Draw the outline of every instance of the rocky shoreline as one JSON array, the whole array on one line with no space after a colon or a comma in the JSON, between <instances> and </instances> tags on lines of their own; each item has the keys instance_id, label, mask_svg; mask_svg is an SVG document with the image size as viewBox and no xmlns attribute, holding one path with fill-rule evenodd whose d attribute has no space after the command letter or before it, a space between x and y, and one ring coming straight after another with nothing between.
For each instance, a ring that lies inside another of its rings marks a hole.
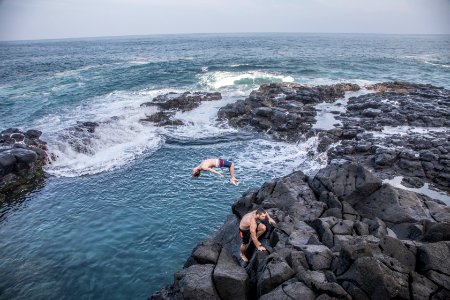
<instances>
[{"instance_id":1,"label":"rocky shoreline","mask_svg":"<svg viewBox=\"0 0 450 300\"><path fill-rule=\"evenodd\" d=\"M382 179L401 175L405 185L418 187L428 183L448 192L450 188L450 91L433 86L400 82L388 82L370 86L368 94L350 98L344 111L335 113L340 124L329 130L312 128L318 112L315 106L322 101L333 102L349 91L357 91L361 87L351 84L311 87L295 84L264 84L247 98L221 108L217 119L228 122L232 126L265 132L277 139L293 142L317 135L319 139L319 151L327 151L329 164L311 178L298 171L281 178L267 182L259 189L250 189L232 206L232 213L212 239L201 242L192 252L183 269L176 273L172 284L151 295L151 299L450 299L450 265L446 259L450 254L450 207L435 199L383 183ZM260 252L250 248L247 254L251 258L247 266L243 266L239 258L239 221L242 216L257 207L264 207L278 221L261 240L268 251ZM406 133L391 133L399 126L407 127Z\"/></svg>"},{"instance_id":2,"label":"rocky shoreline","mask_svg":"<svg viewBox=\"0 0 450 300\"><path fill-rule=\"evenodd\" d=\"M43 167L48 161L46 141L39 140L42 132L35 130L29 130L24 132L16 128L10 128L0 132L0 203L1 203L33 189L38 183L42 181L45 175Z\"/></svg>"},{"instance_id":3,"label":"rocky shoreline","mask_svg":"<svg viewBox=\"0 0 450 300\"><path fill-rule=\"evenodd\" d=\"M314 127L320 112L319 103L335 104L349 93L361 91L361 87L354 84L341 84L313 87L290 83L265 84L245 98L218 110L218 120L238 128L263 132L277 139L294 143L316 136L319 141L317 152L327 152L329 165L310 178L300 171L265 183L261 188L248 190L232 207L232 213L214 237L199 244L187 260L183 269L176 273L172 284L151 295L151 299L427 299L450 299L450 264L446 258L450 253L450 207L437 200L383 183L384 179L401 176L403 185L417 188L427 184L450 193L450 90L433 86L401 82L387 82L364 87L364 93L347 99L342 107L333 112L335 125L329 130ZM41 131L11 128L0 132L0 203L32 189L45 177L43 166L50 162L46 143L40 139ZM183 126L183 121L176 118L177 113L193 110L204 102L222 99L221 93L187 92L181 94L169 93L142 104L143 108L154 107L158 111L139 121L153 123L157 126ZM258 207L266 208L278 222L264 235L263 242L268 251L260 253L249 247L249 264L243 267L239 258L240 239L238 233L239 219L247 212ZM102 124L94 122L79 122L61 132L61 137L78 153L92 154L91 141L96 138L96 128Z\"/></svg>"},{"instance_id":4,"label":"rocky shoreline","mask_svg":"<svg viewBox=\"0 0 450 300\"><path fill-rule=\"evenodd\" d=\"M182 270L175 274L173 284L152 295L149 299L448 299L450 295L450 264L447 258L450 254L450 208L443 203L419 194L398 189L386 184L361 165L346 161L332 161L330 165L323 169L313 178L309 178L299 171L284 177L267 182L261 188L246 192L232 207L233 213L214 237L199 244L193 251ZM278 223L261 240L267 251L261 252L250 250L247 255L252 258L244 268L239 262L239 218L257 207L265 207Z\"/></svg>"}]
</instances>

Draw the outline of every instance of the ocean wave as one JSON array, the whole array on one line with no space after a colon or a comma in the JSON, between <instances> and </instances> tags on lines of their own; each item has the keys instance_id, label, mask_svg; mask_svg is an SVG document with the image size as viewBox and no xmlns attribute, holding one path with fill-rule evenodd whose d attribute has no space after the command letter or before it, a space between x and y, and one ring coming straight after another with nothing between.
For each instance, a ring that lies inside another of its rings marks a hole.
<instances>
[{"instance_id":1,"label":"ocean wave","mask_svg":"<svg viewBox=\"0 0 450 300\"><path fill-rule=\"evenodd\" d=\"M423 63L439 67L446 68L450 68L450 65L447 60L447 62L442 62L442 61L437 55L429 54L419 54L415 55L406 55L402 58L415 60Z\"/></svg>"},{"instance_id":2,"label":"ocean wave","mask_svg":"<svg viewBox=\"0 0 450 300\"><path fill-rule=\"evenodd\" d=\"M142 103L150 100L156 95L167 92L167 90L144 91L132 92L117 91L104 96L86 100L84 104L72 109L63 111L57 114L49 115L37 121L34 125L44 132L44 139L48 142L49 152L55 156L56 160L46 167L46 171L50 174L57 176L71 177L94 174L111 170L124 165L146 152L150 152L159 148L163 141L154 125L139 122L148 114L156 109L140 107ZM98 125L93 132L87 135L78 135L79 130L74 129L79 121L96 122Z\"/></svg>"},{"instance_id":3,"label":"ocean wave","mask_svg":"<svg viewBox=\"0 0 450 300\"><path fill-rule=\"evenodd\" d=\"M117 91L104 96L86 100L85 104L70 110L46 116L34 124L45 133L44 137L48 142L49 152L53 154L56 160L46 167L48 173L56 176L71 177L96 174L120 167L134 160L145 153L155 151L164 144L165 139L192 140L210 138L234 133L238 130L216 121L218 108L236 101L235 97L225 96L222 100L204 102L194 110L186 112L178 112L174 117L183 121L187 125L174 127L155 127L153 123L140 121L148 115L158 111L155 107L141 107L142 103L151 101L155 96L175 91L163 89L164 90L142 90L133 92ZM85 121L98 123L91 133L78 125Z\"/></svg>"},{"instance_id":4,"label":"ocean wave","mask_svg":"<svg viewBox=\"0 0 450 300\"><path fill-rule=\"evenodd\" d=\"M56 139L50 146L50 152L58 158L55 161L46 167L46 171L52 175L66 177L75 177L85 175L90 175L112 170L127 164L135 159L147 151L155 151L161 145L162 141L161 137L154 132L148 130L148 126L141 125L137 122L130 122L130 120L125 118L120 118L112 122L101 124L97 127L94 134L88 138L82 139L89 151L82 152L75 150L71 139Z\"/></svg>"},{"instance_id":5,"label":"ocean wave","mask_svg":"<svg viewBox=\"0 0 450 300\"><path fill-rule=\"evenodd\" d=\"M294 77L287 75L283 75L260 71L236 72L232 72L218 71L216 72L208 73L200 75L199 81L200 85L212 90L218 90L229 87L237 87L240 89L245 88L245 90L253 89L260 85L265 83L278 82L294 82Z\"/></svg>"},{"instance_id":6,"label":"ocean wave","mask_svg":"<svg viewBox=\"0 0 450 300\"><path fill-rule=\"evenodd\" d=\"M425 60L424 63L429 64L435 66L446 68L450 68L450 64L436 63L438 62L429 61Z\"/></svg>"}]
</instances>

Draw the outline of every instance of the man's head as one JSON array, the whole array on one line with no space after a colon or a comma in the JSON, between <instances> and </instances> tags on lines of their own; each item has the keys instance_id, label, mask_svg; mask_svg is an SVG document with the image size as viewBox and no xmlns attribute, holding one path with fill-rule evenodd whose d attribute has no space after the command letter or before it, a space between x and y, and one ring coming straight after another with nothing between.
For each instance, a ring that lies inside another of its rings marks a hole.
<instances>
[{"instance_id":1,"label":"man's head","mask_svg":"<svg viewBox=\"0 0 450 300\"><path fill-rule=\"evenodd\" d=\"M196 167L195 168L194 167L192 171L192 175L195 179L196 178L200 176L201 169L197 167Z\"/></svg>"},{"instance_id":2,"label":"man's head","mask_svg":"<svg viewBox=\"0 0 450 300\"><path fill-rule=\"evenodd\" d=\"M262 208L258 208L256 211L256 217L257 219L262 220L266 219L267 215L267 212Z\"/></svg>"}]
</instances>

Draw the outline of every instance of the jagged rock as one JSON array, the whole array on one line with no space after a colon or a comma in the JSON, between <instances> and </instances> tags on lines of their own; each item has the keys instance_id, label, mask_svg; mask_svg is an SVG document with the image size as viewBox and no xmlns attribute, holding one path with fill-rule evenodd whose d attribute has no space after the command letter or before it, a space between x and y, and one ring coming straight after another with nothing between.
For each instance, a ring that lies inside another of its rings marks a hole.
<instances>
[{"instance_id":1,"label":"jagged rock","mask_svg":"<svg viewBox=\"0 0 450 300\"><path fill-rule=\"evenodd\" d=\"M369 233L369 227L368 225L364 223L359 221L355 221L353 227L355 231L356 234L361 236L370 234Z\"/></svg>"},{"instance_id":2,"label":"jagged rock","mask_svg":"<svg viewBox=\"0 0 450 300\"><path fill-rule=\"evenodd\" d=\"M194 264L216 264L218 258L221 251L221 246L218 244L210 240L208 240L201 243L194 248L191 255L186 262L184 266L186 268Z\"/></svg>"},{"instance_id":3,"label":"jagged rock","mask_svg":"<svg viewBox=\"0 0 450 300\"><path fill-rule=\"evenodd\" d=\"M32 189L44 178L44 172L42 167L47 163L48 157L46 152L47 148L46 143L38 138L42 132L35 130L30 130L25 133L16 128L10 128L0 132L0 203Z\"/></svg>"},{"instance_id":4,"label":"jagged rock","mask_svg":"<svg viewBox=\"0 0 450 300\"><path fill-rule=\"evenodd\" d=\"M348 281L344 281L342 284L342 285L347 292L353 299L364 300L370 300L370 299L366 293L358 287L356 286L352 283Z\"/></svg>"},{"instance_id":5,"label":"jagged rock","mask_svg":"<svg viewBox=\"0 0 450 300\"><path fill-rule=\"evenodd\" d=\"M301 221L295 224L295 230L290 234L288 242L291 246L292 245L297 248L303 245L306 245L313 235L317 238L317 235L315 231L315 230L305 223L305 222Z\"/></svg>"},{"instance_id":6,"label":"jagged rock","mask_svg":"<svg viewBox=\"0 0 450 300\"><path fill-rule=\"evenodd\" d=\"M386 224L381 220L379 218L371 219L363 218L365 219L361 220L369 226L369 233L374 236L380 238L381 238L387 235L388 233Z\"/></svg>"},{"instance_id":7,"label":"jagged rock","mask_svg":"<svg viewBox=\"0 0 450 300\"><path fill-rule=\"evenodd\" d=\"M369 218L377 217L385 221L397 224L397 223L416 222L425 219L431 220L431 216L426 206L423 201L423 197L416 193L395 188L388 184L383 184L383 186L365 199L355 203L354 208L363 216Z\"/></svg>"},{"instance_id":8,"label":"jagged rock","mask_svg":"<svg viewBox=\"0 0 450 300\"><path fill-rule=\"evenodd\" d=\"M321 245L303 245L305 246L300 246L300 250L304 252L308 262L312 270L320 270L329 269L333 258L333 254L329 248L325 246Z\"/></svg>"},{"instance_id":9,"label":"jagged rock","mask_svg":"<svg viewBox=\"0 0 450 300\"><path fill-rule=\"evenodd\" d=\"M224 248L233 256L237 258L240 258L239 249L241 244L241 240L239 236L239 222L238 218L234 215L230 215L227 219L223 226L219 229L212 239L215 242L219 244Z\"/></svg>"},{"instance_id":10,"label":"jagged rock","mask_svg":"<svg viewBox=\"0 0 450 300\"><path fill-rule=\"evenodd\" d=\"M338 277L338 280L344 280L352 282L367 293L370 298L379 299L391 299L395 298L400 299L409 299L409 293L408 272L395 264L385 257L381 256L377 256L375 257L359 257L344 274Z\"/></svg>"},{"instance_id":11,"label":"jagged rock","mask_svg":"<svg viewBox=\"0 0 450 300\"><path fill-rule=\"evenodd\" d=\"M173 112L161 111L160 111L148 116L147 115L145 119L140 119L140 121L148 122L152 122L154 123L158 126L175 126L184 125L183 121L176 119L171 119L174 114Z\"/></svg>"},{"instance_id":12,"label":"jagged rock","mask_svg":"<svg viewBox=\"0 0 450 300\"><path fill-rule=\"evenodd\" d=\"M291 250L287 256L286 258L286 262L288 263L292 270L296 270L298 267L309 268L309 266L305 255L304 252L295 250Z\"/></svg>"},{"instance_id":13,"label":"jagged rock","mask_svg":"<svg viewBox=\"0 0 450 300\"><path fill-rule=\"evenodd\" d=\"M218 113L219 120L228 120L229 124L237 127L252 126L257 130L271 133L277 138L295 141L304 133L310 130L315 121L316 110L313 105L323 101L332 101L340 97L343 97L346 91L359 89L359 86L350 84L339 84L331 86L320 86L312 87L291 83L275 83L273 84L261 85L257 91L253 91L248 98L226 106L221 108Z\"/></svg>"},{"instance_id":14,"label":"jagged rock","mask_svg":"<svg viewBox=\"0 0 450 300\"><path fill-rule=\"evenodd\" d=\"M399 240L388 236L384 236L380 241L379 246L384 254L385 254L396 259L411 271L415 271L416 262L416 258L414 254Z\"/></svg>"},{"instance_id":15,"label":"jagged rock","mask_svg":"<svg viewBox=\"0 0 450 300\"><path fill-rule=\"evenodd\" d=\"M311 225L317 232L319 234L320 240L323 244L330 248L333 247L334 243L333 238L333 234L330 228L336 224L337 223L337 219L333 217L327 217L329 218L325 218L315 219L315 220L311 222Z\"/></svg>"},{"instance_id":16,"label":"jagged rock","mask_svg":"<svg viewBox=\"0 0 450 300\"><path fill-rule=\"evenodd\" d=\"M381 180L376 177L362 166L349 162L333 162L325 168L319 171L311 182L311 187L316 193L320 194L324 191L332 192L342 201L346 201L352 204L356 203L368 196L378 189L381 185Z\"/></svg>"},{"instance_id":17,"label":"jagged rock","mask_svg":"<svg viewBox=\"0 0 450 300\"><path fill-rule=\"evenodd\" d=\"M254 205L258 191L258 189L251 189L247 191L232 205L232 212L238 216L240 218L241 218L247 213L253 210L254 209Z\"/></svg>"},{"instance_id":18,"label":"jagged rock","mask_svg":"<svg viewBox=\"0 0 450 300\"><path fill-rule=\"evenodd\" d=\"M443 203L439 203L435 200L428 199L424 201L427 208L428 208L431 215L434 220L438 222L443 222L450 223L450 206L447 206Z\"/></svg>"},{"instance_id":19,"label":"jagged rock","mask_svg":"<svg viewBox=\"0 0 450 300\"><path fill-rule=\"evenodd\" d=\"M379 246L378 248L379 239L373 236L354 236L353 238L346 241L341 242L341 249L339 254L339 258L335 267L335 271L336 275L340 275L347 271L354 261L360 257L372 256L381 253Z\"/></svg>"},{"instance_id":20,"label":"jagged rock","mask_svg":"<svg viewBox=\"0 0 450 300\"><path fill-rule=\"evenodd\" d=\"M429 271L436 271L442 274L449 276L450 274L450 262L447 258L449 257L450 253L450 241L443 241L429 244L425 244L418 247L417 259L418 261L418 270L423 274Z\"/></svg>"},{"instance_id":21,"label":"jagged rock","mask_svg":"<svg viewBox=\"0 0 450 300\"><path fill-rule=\"evenodd\" d=\"M396 234L398 238L403 239L418 240L422 238L423 232L423 227L421 224L411 223L402 223L398 224L393 224L392 229Z\"/></svg>"},{"instance_id":22,"label":"jagged rock","mask_svg":"<svg viewBox=\"0 0 450 300\"><path fill-rule=\"evenodd\" d=\"M328 206L328 208L335 208L342 209L342 205L340 201L338 199L333 193L326 191L322 191L322 192L320 195L319 201L321 201L327 204Z\"/></svg>"},{"instance_id":23,"label":"jagged rock","mask_svg":"<svg viewBox=\"0 0 450 300\"><path fill-rule=\"evenodd\" d=\"M154 98L152 102L147 102L140 105L143 106L150 106L154 105L164 110L175 110L188 111L193 109L199 106L202 101L209 101L218 100L222 99L220 92L211 93L199 92L190 93L192 92L187 92L180 94L171 92L171 93L160 95Z\"/></svg>"},{"instance_id":24,"label":"jagged rock","mask_svg":"<svg viewBox=\"0 0 450 300\"><path fill-rule=\"evenodd\" d=\"M258 294L263 295L269 292L274 288L285 281L294 276L294 272L286 262L274 253L267 257L267 262L261 275L258 280L257 286Z\"/></svg>"},{"instance_id":25,"label":"jagged rock","mask_svg":"<svg viewBox=\"0 0 450 300\"><path fill-rule=\"evenodd\" d=\"M344 201L342 201L343 210L342 208L343 214L343 218L346 220L356 221L360 219L360 215L359 214L348 202Z\"/></svg>"},{"instance_id":26,"label":"jagged rock","mask_svg":"<svg viewBox=\"0 0 450 300\"><path fill-rule=\"evenodd\" d=\"M450 290L445 289L441 289L441 290L433 295L432 294L431 300L445 300L450 299Z\"/></svg>"},{"instance_id":27,"label":"jagged rock","mask_svg":"<svg viewBox=\"0 0 450 300\"><path fill-rule=\"evenodd\" d=\"M176 273L173 288L179 296L175 296L175 299L220 299L214 286L212 278L212 273L215 265L209 264L203 265L193 265Z\"/></svg>"},{"instance_id":28,"label":"jagged rock","mask_svg":"<svg viewBox=\"0 0 450 300\"><path fill-rule=\"evenodd\" d=\"M227 251L226 249L222 249L218 260L213 272L213 277L216 289L221 299L237 299L235 300L243 299L247 299L248 295L248 276L245 270L236 263L236 262Z\"/></svg>"},{"instance_id":29,"label":"jagged rock","mask_svg":"<svg viewBox=\"0 0 450 300\"><path fill-rule=\"evenodd\" d=\"M263 295L258 299L263 300L270 300L274 299L281 300L288 300L297 299L312 300L316 299L316 294L309 288L303 283L296 280L297 279L292 279L285 282L272 291L264 295Z\"/></svg>"},{"instance_id":30,"label":"jagged rock","mask_svg":"<svg viewBox=\"0 0 450 300\"><path fill-rule=\"evenodd\" d=\"M353 231L353 222L349 220L341 220L335 224L331 229L332 233L336 235L352 235Z\"/></svg>"},{"instance_id":31,"label":"jagged rock","mask_svg":"<svg viewBox=\"0 0 450 300\"><path fill-rule=\"evenodd\" d=\"M430 296L435 293L438 289L438 286L424 276L419 274L415 272L411 272L410 274L411 280L411 292L414 300L415 299L430 299Z\"/></svg>"},{"instance_id":32,"label":"jagged rock","mask_svg":"<svg viewBox=\"0 0 450 300\"><path fill-rule=\"evenodd\" d=\"M324 213L320 216L323 217L334 217L339 219L343 219L342 210L338 208L331 208L324 211Z\"/></svg>"},{"instance_id":33,"label":"jagged rock","mask_svg":"<svg viewBox=\"0 0 450 300\"><path fill-rule=\"evenodd\" d=\"M439 223L427 221L428 222L424 222L424 226L423 231L424 231L423 236L421 240L425 242L430 242L449 241L450 239L450 223Z\"/></svg>"}]
</instances>

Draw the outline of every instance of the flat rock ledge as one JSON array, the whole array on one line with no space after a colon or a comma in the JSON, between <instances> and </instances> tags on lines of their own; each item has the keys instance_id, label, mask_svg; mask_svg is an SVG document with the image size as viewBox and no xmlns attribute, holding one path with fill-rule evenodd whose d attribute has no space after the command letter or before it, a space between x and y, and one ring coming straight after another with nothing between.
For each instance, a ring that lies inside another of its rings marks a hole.
<instances>
[{"instance_id":1,"label":"flat rock ledge","mask_svg":"<svg viewBox=\"0 0 450 300\"><path fill-rule=\"evenodd\" d=\"M32 129L24 132L16 128L10 128L0 132L0 204L5 201L35 187L44 177L43 167L48 161L46 142L39 139L42 132Z\"/></svg>"},{"instance_id":2,"label":"flat rock ledge","mask_svg":"<svg viewBox=\"0 0 450 300\"><path fill-rule=\"evenodd\" d=\"M175 274L173 283L150 296L149 299L450 299L450 208L443 203L419 194L398 189L386 184L362 165L348 161L336 160L320 171L313 178L309 178L300 171L265 183L258 189L252 189L243 194L232 207L232 213L215 236L197 245L181 270ZM257 207L264 207L278 223L268 230L261 240L267 251L259 252L250 246L248 250L249 263L245 266L239 259L239 221L242 216Z\"/></svg>"},{"instance_id":3,"label":"flat rock ledge","mask_svg":"<svg viewBox=\"0 0 450 300\"><path fill-rule=\"evenodd\" d=\"M315 107L319 102L333 102L338 99L344 97L346 91L356 91L360 89L359 85L347 83L323 86L309 86L293 83L270 83L272 84L262 84L258 90L251 92L250 96L244 100L240 100L221 108L218 113L218 120L227 120L229 124L236 127L250 127L259 131L266 132L272 135L276 138L295 142L311 129L317 114Z\"/></svg>"},{"instance_id":4,"label":"flat rock ledge","mask_svg":"<svg viewBox=\"0 0 450 300\"><path fill-rule=\"evenodd\" d=\"M380 83L367 87L369 93L349 98L346 109L333 112L336 119L335 128L327 130L313 128L317 115L316 105L321 102L332 102L344 97L345 92L360 90L360 86L353 84L340 84L325 86L308 86L291 83L277 83L261 85L259 89L254 91L245 99L222 107L218 113L218 120L226 121L233 127L250 129L266 133L277 139L293 142L303 141L307 138L315 136L319 137L318 152L327 152L329 160L342 158L362 164L374 171L381 178L385 179L394 176L404 176L406 185L417 187L429 183L444 191L450 192L450 90L430 85L395 81Z\"/></svg>"}]
</instances>

